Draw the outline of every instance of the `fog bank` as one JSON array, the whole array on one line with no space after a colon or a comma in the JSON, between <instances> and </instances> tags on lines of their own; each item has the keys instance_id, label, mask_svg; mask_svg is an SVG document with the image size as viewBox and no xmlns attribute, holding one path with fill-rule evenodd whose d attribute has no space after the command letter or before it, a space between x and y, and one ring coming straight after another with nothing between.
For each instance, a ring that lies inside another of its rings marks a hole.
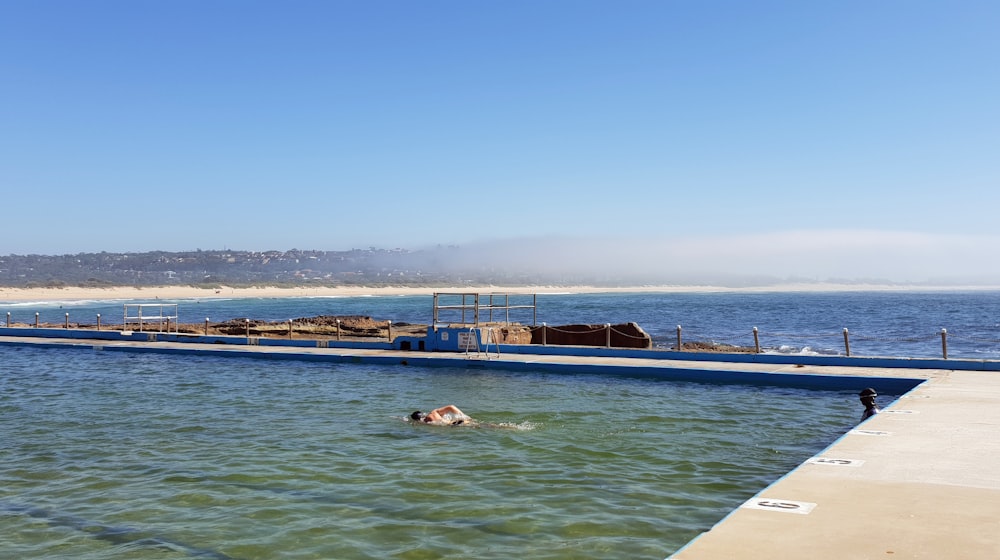
<instances>
[{"instance_id":1,"label":"fog bank","mask_svg":"<svg viewBox=\"0 0 1000 560\"><path fill-rule=\"evenodd\" d=\"M996 236L938 235L921 233L856 230L829 230L825 231L792 231L731 236L703 236L651 238L577 237L528 237L482 240L463 245L422 251L414 254L427 268L461 272L495 273L499 279L515 279L519 275L568 282L619 284L704 284L740 286L796 282L883 283L954 285L999 284L1000 264L989 257L1000 240Z\"/></svg>"}]
</instances>

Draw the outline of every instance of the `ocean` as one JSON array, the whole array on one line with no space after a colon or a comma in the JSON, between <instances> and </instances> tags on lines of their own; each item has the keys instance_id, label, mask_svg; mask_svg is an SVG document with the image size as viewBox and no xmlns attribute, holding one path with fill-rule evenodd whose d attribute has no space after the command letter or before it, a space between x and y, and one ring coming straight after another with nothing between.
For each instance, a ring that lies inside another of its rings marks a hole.
<instances>
[{"instance_id":1,"label":"ocean","mask_svg":"<svg viewBox=\"0 0 1000 560\"><path fill-rule=\"evenodd\" d=\"M675 382L610 376L319 363L0 346L0 550L10 558L157 559L190 558L496 558L571 559L664 558L707 529L755 493L831 443L856 424L861 411L855 392ZM941 328L949 329L949 356L982 359L996 357L998 293L848 293L563 294L538 296L537 321L550 324L638 322L660 346L672 344L679 324L686 338L752 344L752 327L758 327L762 344L777 352L837 353L843 327L858 335L852 354L939 356ZM182 322L245 317L277 320L326 314L355 315L417 323L430 323L431 297L383 297L177 301ZM66 314L120 316L123 301L0 304L0 311L59 323ZM408 412L454 403L482 423L477 427L433 427L407 423ZM890 403L898 395L881 395L880 404Z\"/></svg>"},{"instance_id":2,"label":"ocean","mask_svg":"<svg viewBox=\"0 0 1000 560\"><path fill-rule=\"evenodd\" d=\"M715 342L752 347L754 327L764 351L787 353L844 354L843 329L848 329L852 356L942 357L941 329L946 329L949 358L1000 359L1000 291L928 292L774 292L579 294L538 294L535 314L523 309L511 319L527 324L613 323L636 322L653 337L654 346L666 348L676 343L677 327L681 327L683 341ZM381 320L425 324L432 323L433 296L373 296L365 297L336 297L166 300L177 305L181 322L196 323L242 318L278 321L320 315L365 315ZM95 324L98 312L105 323L122 321L124 301L0 302L0 322L10 313L13 322L32 323L37 312L40 321L62 325L68 312L70 321ZM531 296L511 296L511 303L531 303Z\"/></svg>"}]
</instances>

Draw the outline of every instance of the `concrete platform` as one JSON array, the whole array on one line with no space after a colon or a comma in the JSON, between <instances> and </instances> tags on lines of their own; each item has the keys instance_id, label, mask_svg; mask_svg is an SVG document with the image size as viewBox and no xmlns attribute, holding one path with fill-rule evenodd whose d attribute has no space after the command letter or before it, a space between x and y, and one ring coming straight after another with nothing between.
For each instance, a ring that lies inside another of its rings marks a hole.
<instances>
[{"instance_id":1,"label":"concrete platform","mask_svg":"<svg viewBox=\"0 0 1000 560\"><path fill-rule=\"evenodd\" d=\"M760 493L707 532L671 557L676 560L748 558L873 559L1000 559L1000 374L979 372L938 372L917 388Z\"/></svg>"},{"instance_id":2,"label":"concrete platform","mask_svg":"<svg viewBox=\"0 0 1000 560\"><path fill-rule=\"evenodd\" d=\"M1000 372L976 371L725 362L721 361L660 359L522 354L480 355L344 348L290 348L158 342L108 341L0 336L0 344L164 353L229 355L261 358L407 364L431 366L480 367L653 376L710 382L737 382L847 389L873 385L886 392L885 385L894 383L908 393L761 492L670 558L675 560L756 559L985 559L1000 558Z\"/></svg>"}]
</instances>

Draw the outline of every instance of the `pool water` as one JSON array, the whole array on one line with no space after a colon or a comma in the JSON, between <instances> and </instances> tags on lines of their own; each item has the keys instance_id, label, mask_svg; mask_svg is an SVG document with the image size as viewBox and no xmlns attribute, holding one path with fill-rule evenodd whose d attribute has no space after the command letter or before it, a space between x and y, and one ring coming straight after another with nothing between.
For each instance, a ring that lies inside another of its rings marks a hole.
<instances>
[{"instance_id":1,"label":"pool water","mask_svg":"<svg viewBox=\"0 0 1000 560\"><path fill-rule=\"evenodd\" d=\"M537 559L664 558L713 525L742 502L852 428L861 411L855 393L689 383L588 374L512 373L474 369L280 362L242 358L176 356L91 350L0 347L0 550L15 558L240 558L528 558ZM406 422L409 412L453 403L482 423L477 427L435 427Z\"/></svg>"}]
</instances>

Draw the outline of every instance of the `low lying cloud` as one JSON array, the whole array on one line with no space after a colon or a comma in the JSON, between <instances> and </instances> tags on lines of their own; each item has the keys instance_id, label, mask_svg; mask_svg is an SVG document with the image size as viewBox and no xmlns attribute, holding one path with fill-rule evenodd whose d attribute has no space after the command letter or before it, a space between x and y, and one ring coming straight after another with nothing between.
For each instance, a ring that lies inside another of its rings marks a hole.
<instances>
[{"instance_id":1,"label":"low lying cloud","mask_svg":"<svg viewBox=\"0 0 1000 560\"><path fill-rule=\"evenodd\" d=\"M440 267L455 270L487 270L510 275L524 274L568 281L594 281L606 283L756 285L790 282L889 283L952 285L1000 285L1000 263L989 257L1000 244L998 236L948 235L867 230L825 230L821 231L792 231L739 235L648 238L568 237L513 238L484 241L447 250L430 251Z\"/></svg>"}]
</instances>

